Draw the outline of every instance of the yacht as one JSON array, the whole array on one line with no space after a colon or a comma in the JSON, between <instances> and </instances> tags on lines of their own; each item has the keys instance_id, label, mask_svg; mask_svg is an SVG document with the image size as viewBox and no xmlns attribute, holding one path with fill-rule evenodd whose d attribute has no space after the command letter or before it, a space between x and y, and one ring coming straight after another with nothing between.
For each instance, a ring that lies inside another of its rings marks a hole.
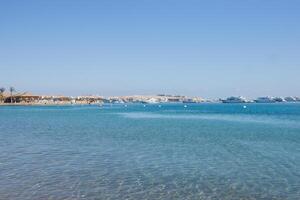
<instances>
[{"instance_id":1,"label":"yacht","mask_svg":"<svg viewBox=\"0 0 300 200\"><path fill-rule=\"evenodd\" d=\"M276 102L273 97L260 97L256 99L255 102L258 103L275 103Z\"/></svg>"},{"instance_id":2,"label":"yacht","mask_svg":"<svg viewBox=\"0 0 300 200\"><path fill-rule=\"evenodd\" d=\"M285 102L286 100L282 97L275 97L272 99L276 102Z\"/></svg>"},{"instance_id":3,"label":"yacht","mask_svg":"<svg viewBox=\"0 0 300 200\"><path fill-rule=\"evenodd\" d=\"M156 98L151 98L145 101L146 102L150 104L154 104L159 103L159 100Z\"/></svg>"},{"instance_id":4,"label":"yacht","mask_svg":"<svg viewBox=\"0 0 300 200\"><path fill-rule=\"evenodd\" d=\"M183 103L195 103L197 102L192 99L185 99L184 98Z\"/></svg>"},{"instance_id":5,"label":"yacht","mask_svg":"<svg viewBox=\"0 0 300 200\"><path fill-rule=\"evenodd\" d=\"M224 103L247 103L248 102L245 98L240 96L241 97L235 97L231 96L233 97L229 97L226 99L221 101Z\"/></svg>"},{"instance_id":6,"label":"yacht","mask_svg":"<svg viewBox=\"0 0 300 200\"><path fill-rule=\"evenodd\" d=\"M289 96L291 97L287 97L286 96L285 101L290 102L296 102L298 100L294 97Z\"/></svg>"}]
</instances>

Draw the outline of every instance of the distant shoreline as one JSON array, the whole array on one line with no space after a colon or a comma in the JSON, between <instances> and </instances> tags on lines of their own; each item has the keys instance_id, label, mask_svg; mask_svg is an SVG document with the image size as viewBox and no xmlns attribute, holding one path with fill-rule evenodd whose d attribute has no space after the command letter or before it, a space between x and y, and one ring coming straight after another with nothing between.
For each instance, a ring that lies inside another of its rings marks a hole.
<instances>
[{"instance_id":1,"label":"distant shoreline","mask_svg":"<svg viewBox=\"0 0 300 200\"><path fill-rule=\"evenodd\" d=\"M134 103L130 102L126 103L101 103L103 104L95 103L70 103L66 102L68 103L50 103L46 104L36 103L0 103L0 107L3 106L17 106L15 107L22 106L66 106L92 106L111 105L128 105L135 104L133 105L143 104L141 103ZM240 103L233 103L213 102L207 102L191 103L187 103L180 102L176 103L149 103L145 105L150 105L173 104L185 104L189 105L198 104L217 104L230 105L234 104L239 105L237 104L246 105L250 105L248 104L255 105L259 105L268 104L272 105L285 104L299 104L300 102L285 102L267 103L269 102L263 103L250 102Z\"/></svg>"},{"instance_id":2,"label":"distant shoreline","mask_svg":"<svg viewBox=\"0 0 300 200\"><path fill-rule=\"evenodd\" d=\"M75 103L77 104L64 103L54 104L56 103L51 104L47 104L31 103L0 103L0 106L65 106L70 105L68 106L81 105L100 105L98 104L91 104L83 103L85 104Z\"/></svg>"}]
</instances>

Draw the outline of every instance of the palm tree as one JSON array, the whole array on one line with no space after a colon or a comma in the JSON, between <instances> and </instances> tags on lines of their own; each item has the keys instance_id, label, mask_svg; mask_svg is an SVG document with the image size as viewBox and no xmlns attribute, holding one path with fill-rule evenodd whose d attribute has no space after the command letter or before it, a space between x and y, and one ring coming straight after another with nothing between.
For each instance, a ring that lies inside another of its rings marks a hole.
<instances>
[{"instance_id":1,"label":"palm tree","mask_svg":"<svg viewBox=\"0 0 300 200\"><path fill-rule=\"evenodd\" d=\"M10 93L10 99L12 104L13 102L13 97L12 99L13 95L13 91L14 93L16 91L14 87L11 86L9 89Z\"/></svg>"},{"instance_id":2,"label":"palm tree","mask_svg":"<svg viewBox=\"0 0 300 200\"><path fill-rule=\"evenodd\" d=\"M0 104L3 100L3 96L4 97L3 93L5 92L5 88L3 87L1 87L0 90L0 97L1 97L0 101L1 99Z\"/></svg>"}]
</instances>

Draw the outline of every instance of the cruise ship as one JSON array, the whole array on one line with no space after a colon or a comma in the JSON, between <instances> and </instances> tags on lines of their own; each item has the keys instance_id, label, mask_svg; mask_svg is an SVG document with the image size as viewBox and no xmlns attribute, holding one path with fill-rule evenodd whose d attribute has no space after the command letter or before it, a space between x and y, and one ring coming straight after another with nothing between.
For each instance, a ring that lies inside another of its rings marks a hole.
<instances>
[{"instance_id":1,"label":"cruise ship","mask_svg":"<svg viewBox=\"0 0 300 200\"><path fill-rule=\"evenodd\" d=\"M260 97L256 99L255 102L258 103L275 103L276 102L273 97Z\"/></svg>"},{"instance_id":2,"label":"cruise ship","mask_svg":"<svg viewBox=\"0 0 300 200\"><path fill-rule=\"evenodd\" d=\"M235 97L231 96L233 97L229 97L226 99L221 101L224 103L247 103L248 102L245 98L240 96L241 97Z\"/></svg>"}]
</instances>

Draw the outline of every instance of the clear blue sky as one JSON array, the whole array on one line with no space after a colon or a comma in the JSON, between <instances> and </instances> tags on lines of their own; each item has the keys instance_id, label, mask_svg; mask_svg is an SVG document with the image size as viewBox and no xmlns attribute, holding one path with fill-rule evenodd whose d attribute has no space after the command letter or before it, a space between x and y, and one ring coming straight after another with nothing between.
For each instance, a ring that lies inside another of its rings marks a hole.
<instances>
[{"instance_id":1,"label":"clear blue sky","mask_svg":"<svg viewBox=\"0 0 300 200\"><path fill-rule=\"evenodd\" d=\"M167 93L211 97L223 97L231 95L242 95L250 97L265 95L275 95L279 96L296 95L300 96L300 0L192 0L76 0L42 0L30 1L0 0L0 86L15 86L17 90L43 94L66 94L70 95L91 94L111 95Z\"/></svg>"}]
</instances>

